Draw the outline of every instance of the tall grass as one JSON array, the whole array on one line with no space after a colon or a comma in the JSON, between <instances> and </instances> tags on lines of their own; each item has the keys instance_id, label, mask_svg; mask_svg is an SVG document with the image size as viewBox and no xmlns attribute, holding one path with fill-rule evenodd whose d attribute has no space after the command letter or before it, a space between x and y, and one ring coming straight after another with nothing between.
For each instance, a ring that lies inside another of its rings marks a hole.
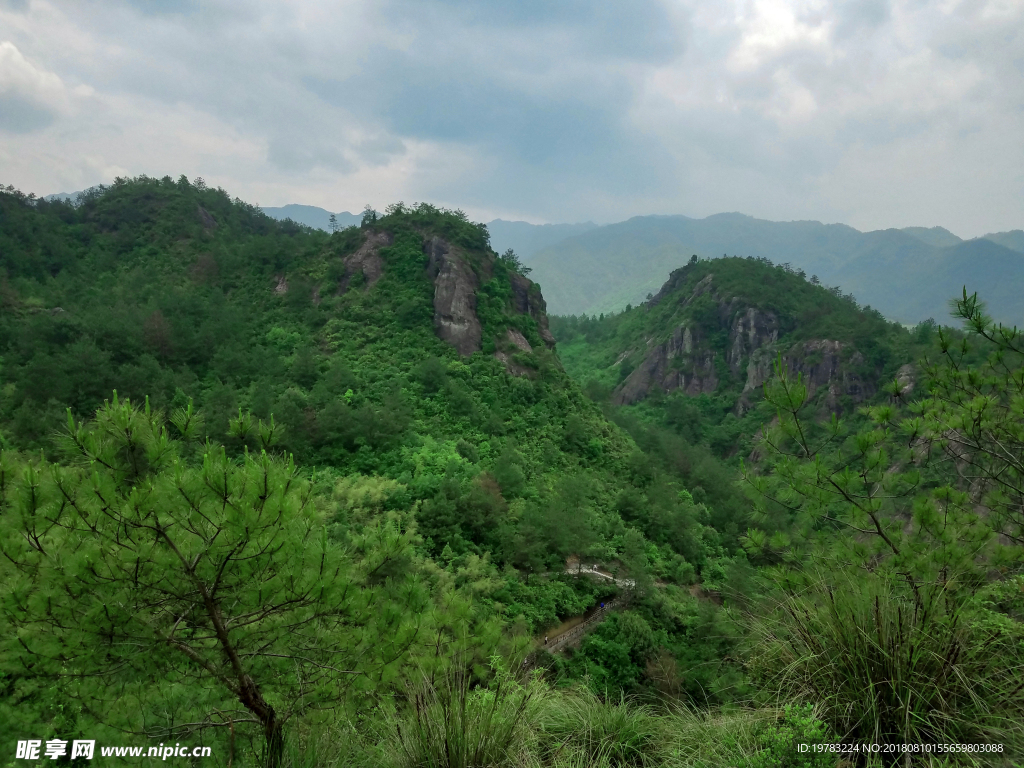
<instances>
[{"instance_id":1,"label":"tall grass","mask_svg":"<svg viewBox=\"0 0 1024 768\"><path fill-rule=\"evenodd\" d=\"M963 601L945 584L919 584L912 592L899 577L877 573L840 571L816 577L803 591L780 597L769 609L752 620L750 628L756 641L752 670L782 701L810 700L840 736L875 743L941 744L972 743L1002 743L1006 752L1020 755L1024 742L1024 635L1021 624L984 609L978 601ZM986 762L992 755L961 755L964 762Z\"/></svg>"},{"instance_id":2,"label":"tall grass","mask_svg":"<svg viewBox=\"0 0 1024 768\"><path fill-rule=\"evenodd\" d=\"M304 737L290 740L284 768L548 768L709 768L723 766L750 768L763 744L763 734L779 717L774 709L707 712L680 706L659 706L657 710L628 699L604 702L588 688L552 689L535 678L523 683L513 680L499 667L488 688L473 687L469 673L453 672L436 683L423 679L410 691L403 705L384 704L374 713L363 713L358 729L343 718L336 723L322 722L305 730Z\"/></svg>"},{"instance_id":3,"label":"tall grass","mask_svg":"<svg viewBox=\"0 0 1024 768\"><path fill-rule=\"evenodd\" d=\"M664 766L668 768L720 768L724 766L745 766L751 763L761 748L760 735L778 718L778 712L773 708L740 709L724 712L702 710L678 704L665 717L665 751Z\"/></svg>"},{"instance_id":4,"label":"tall grass","mask_svg":"<svg viewBox=\"0 0 1024 768\"><path fill-rule=\"evenodd\" d=\"M541 756L555 764L562 760L583 761L588 765L607 765L613 768L626 767L630 768L661 764L663 733L658 717L647 707L630 702L623 698L618 703L603 701L587 688L579 688L549 697L540 713L538 725L543 734Z\"/></svg>"},{"instance_id":5,"label":"tall grass","mask_svg":"<svg viewBox=\"0 0 1024 768\"><path fill-rule=\"evenodd\" d=\"M396 724L396 738L390 761L398 768L526 768L535 764L532 757L535 686L521 686L499 668L496 678L488 688L473 687L469 672L464 669L456 669L436 683L425 679L410 692L408 714Z\"/></svg>"}]
</instances>

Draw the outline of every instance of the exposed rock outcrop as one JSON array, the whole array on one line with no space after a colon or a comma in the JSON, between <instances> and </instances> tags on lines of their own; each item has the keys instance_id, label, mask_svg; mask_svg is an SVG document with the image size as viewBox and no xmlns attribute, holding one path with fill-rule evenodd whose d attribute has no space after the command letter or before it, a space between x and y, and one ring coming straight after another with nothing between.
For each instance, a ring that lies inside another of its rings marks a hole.
<instances>
[{"instance_id":1,"label":"exposed rock outcrop","mask_svg":"<svg viewBox=\"0 0 1024 768\"><path fill-rule=\"evenodd\" d=\"M513 303L515 311L533 317L537 322L539 334L547 347L552 349L555 345L555 339L549 329L545 302L535 284L527 278L516 273L510 274L513 297Z\"/></svg>"},{"instance_id":2,"label":"exposed rock outcrop","mask_svg":"<svg viewBox=\"0 0 1024 768\"><path fill-rule=\"evenodd\" d=\"M896 379L902 396L908 396L913 390L916 383L916 370L914 364L905 364L898 369Z\"/></svg>"},{"instance_id":3,"label":"exposed rock outcrop","mask_svg":"<svg viewBox=\"0 0 1024 768\"><path fill-rule=\"evenodd\" d=\"M730 331L730 345L727 362L733 373L739 375L742 369L742 362L756 351L777 342L779 335L779 323L775 313L765 312L751 307L735 316Z\"/></svg>"},{"instance_id":4,"label":"exposed rock outcrop","mask_svg":"<svg viewBox=\"0 0 1024 768\"><path fill-rule=\"evenodd\" d=\"M529 376L535 373L535 370L522 365L514 359L517 350L521 352L532 353L534 348L519 330L510 327L493 356L503 363L507 371L514 376Z\"/></svg>"},{"instance_id":5,"label":"exposed rock outcrop","mask_svg":"<svg viewBox=\"0 0 1024 768\"><path fill-rule=\"evenodd\" d=\"M631 404L644 399L653 388L658 387L667 392L680 389L693 396L714 391L718 386L719 378L715 365L716 354L713 350L701 348L699 337L695 338L694 330L685 326L679 326L668 341L652 348L645 358L620 386L613 396L615 404Z\"/></svg>"},{"instance_id":6,"label":"exposed rock outcrop","mask_svg":"<svg viewBox=\"0 0 1024 768\"><path fill-rule=\"evenodd\" d=\"M875 387L854 371L863 364L863 357L847 344L827 339L810 340L788 345L780 344L781 324L775 313L744 305L737 297L726 299L714 294L713 275L709 273L695 285L689 296L679 301L679 308L684 309L703 294L710 293L717 306L717 313L712 312L710 323L714 326L716 313L718 329L683 323L676 328L669 339L660 344L648 341L649 352L612 394L615 404L631 404L644 399L656 387L666 392L681 390L692 396L716 391L725 376L744 383L736 408L740 414L747 410L764 383L773 375L773 366L780 353L786 370L793 376L801 375L811 397L823 386L829 390L823 404L831 411L841 411L843 397L859 403L874 395ZM655 306L680 287L681 272L674 274L648 306ZM714 347L707 335L718 336L728 329L728 345L723 349Z\"/></svg>"},{"instance_id":7,"label":"exposed rock outcrop","mask_svg":"<svg viewBox=\"0 0 1024 768\"><path fill-rule=\"evenodd\" d=\"M507 339L516 347L525 352L532 352L533 350L528 341L519 330L510 328L507 332Z\"/></svg>"},{"instance_id":8,"label":"exposed rock outcrop","mask_svg":"<svg viewBox=\"0 0 1024 768\"><path fill-rule=\"evenodd\" d=\"M367 237L362 246L355 252L344 259L345 272L339 287L339 293L343 293L347 288L352 276L360 271L364 276L367 291L381 278L384 268L384 262L379 253L380 248L392 245L394 240L393 236L387 232L372 232Z\"/></svg>"},{"instance_id":9,"label":"exposed rock outcrop","mask_svg":"<svg viewBox=\"0 0 1024 768\"><path fill-rule=\"evenodd\" d=\"M863 356L848 345L838 341L821 339L800 342L784 350L774 347L765 347L754 351L748 360L746 381L738 407L740 412L747 409L752 399L752 393L758 393L774 373L774 366L781 351L783 366L791 377L800 376L811 398L821 387L827 387L828 393L823 403L828 410L839 413L842 409L840 399L847 396L855 403L860 403L872 396L877 390L873 383L865 380L853 370L863 364Z\"/></svg>"},{"instance_id":10,"label":"exposed rock outcrop","mask_svg":"<svg viewBox=\"0 0 1024 768\"><path fill-rule=\"evenodd\" d=\"M461 254L441 238L434 236L425 242L424 250L428 257L427 271L434 283L434 325L437 336L450 344L462 355L467 356L481 349L482 329L476 311L476 292L479 286L477 276Z\"/></svg>"},{"instance_id":11,"label":"exposed rock outcrop","mask_svg":"<svg viewBox=\"0 0 1024 768\"><path fill-rule=\"evenodd\" d=\"M493 274L493 261L486 256L467 252L438 236L424 235L423 252L426 257L426 275L433 284L434 328L438 337L448 343L465 357L483 349L483 328L477 313L477 292ZM339 296L349 289L353 277L361 273L365 279L365 289L370 290L383 276L387 266L380 250L394 243L394 235L385 231L368 233L358 250L343 259L344 272L338 288ZM511 312L530 316L535 320L541 341L549 348L554 348L555 340L549 329L544 301L537 286L522 275L511 274ZM534 371L514 362L512 357L521 353L533 354L537 338L532 345L520 330L508 329L503 337L492 340L498 345L495 354L513 375L528 375ZM282 277L277 292L287 291L287 286Z\"/></svg>"},{"instance_id":12,"label":"exposed rock outcrop","mask_svg":"<svg viewBox=\"0 0 1024 768\"><path fill-rule=\"evenodd\" d=\"M219 226L216 220L206 209L201 206L197 206L197 212L204 229L209 230L215 229Z\"/></svg>"}]
</instances>

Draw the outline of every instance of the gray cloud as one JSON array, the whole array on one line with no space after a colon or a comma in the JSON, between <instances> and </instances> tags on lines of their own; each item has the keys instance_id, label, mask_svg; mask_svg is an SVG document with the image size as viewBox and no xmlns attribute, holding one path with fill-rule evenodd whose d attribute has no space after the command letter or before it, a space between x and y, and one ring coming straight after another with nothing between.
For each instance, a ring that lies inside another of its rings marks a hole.
<instances>
[{"instance_id":1,"label":"gray cloud","mask_svg":"<svg viewBox=\"0 0 1024 768\"><path fill-rule=\"evenodd\" d=\"M698 215L737 209L762 217L839 219L861 227L943 224L963 235L1022 226L1019 201L1024 195L1024 8L1010 0L953 0L941 5L908 0L733 0L711 5L694 0L482 2L478 0L407 0L239 4L225 0L108 1L89 4L37 0L8 23L0 22L30 66L59 78L75 95L59 110L19 85L23 107L3 117L22 132L7 157L22 185L41 192L110 180L91 176L125 168L132 172L197 174L265 204L314 203L334 210L423 198L489 215L544 220L613 220L650 212Z\"/></svg>"},{"instance_id":2,"label":"gray cloud","mask_svg":"<svg viewBox=\"0 0 1024 768\"><path fill-rule=\"evenodd\" d=\"M19 94L0 95L0 131L5 131L13 133L26 133L42 129L53 123L56 117L53 111Z\"/></svg>"},{"instance_id":3,"label":"gray cloud","mask_svg":"<svg viewBox=\"0 0 1024 768\"><path fill-rule=\"evenodd\" d=\"M342 173L354 171L354 165L344 157L343 153L336 148L328 145L312 143L299 137L290 138L276 138L271 141L268 148L267 157L270 162L282 169L295 172L306 172L316 168L326 168Z\"/></svg>"}]
</instances>

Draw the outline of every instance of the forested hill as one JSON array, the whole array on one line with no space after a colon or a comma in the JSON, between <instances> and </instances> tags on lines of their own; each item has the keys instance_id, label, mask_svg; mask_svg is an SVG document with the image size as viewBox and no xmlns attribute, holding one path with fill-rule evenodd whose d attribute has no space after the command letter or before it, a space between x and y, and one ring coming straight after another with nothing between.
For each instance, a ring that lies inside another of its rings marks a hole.
<instances>
[{"instance_id":1,"label":"forested hill","mask_svg":"<svg viewBox=\"0 0 1024 768\"><path fill-rule=\"evenodd\" d=\"M422 500L418 525L430 552L491 553L495 560L537 570L600 542L607 548L623 530L614 497L634 482L637 447L582 394L555 357L542 296L515 261L499 257L489 248L487 230L458 212L396 206L334 235L272 218L221 191L182 181L143 179L118 183L74 206L64 202L30 201L11 192L0 195L3 268L0 332L3 378L0 431L9 447L49 449L68 408L81 417L92 413L113 392L166 409L194 400L203 413L209 438L229 445L228 422L241 409L284 426L281 446L307 467L386 476L402 482L412 500ZM706 555L692 544L701 527L683 530L634 519L653 541L664 543L666 568L685 550L698 570ZM667 493L660 514L693 516L692 501ZM736 506L711 512L710 522L737 534Z\"/></svg>"},{"instance_id":2,"label":"forested hill","mask_svg":"<svg viewBox=\"0 0 1024 768\"><path fill-rule=\"evenodd\" d=\"M895 377L913 378L913 365L934 338L935 323L923 323L913 332L887 320L876 311L859 307L854 297L822 286L802 272L761 259L746 258L692 259L688 265L673 272L660 291L646 302L614 315L553 317L552 324L566 369L598 399L625 406L646 401L658 411L658 420L675 427L692 442L708 441L721 457L750 451L750 438L772 414L757 411L764 385L771 377L778 357L792 375L800 375L823 413L851 414L875 398Z\"/></svg>"},{"instance_id":3,"label":"forested hill","mask_svg":"<svg viewBox=\"0 0 1024 768\"><path fill-rule=\"evenodd\" d=\"M765 221L737 213L723 213L700 219L677 216L644 216L601 227L566 239L536 253L529 262L535 279L542 285L553 312L560 314L595 314L620 311L628 303L640 303L693 255L714 259L724 254L768 259L800 269L877 309L890 319L913 325L930 317L940 321L948 315L948 301L965 287L984 296L994 317L1010 325L1024 321L1024 301L1016 287L1024 281L1024 241L1018 231L990 235L964 242L945 231L918 229L861 232L849 226L808 221L782 222Z\"/></svg>"},{"instance_id":4,"label":"forested hill","mask_svg":"<svg viewBox=\"0 0 1024 768\"><path fill-rule=\"evenodd\" d=\"M332 233L280 220L197 180L142 177L94 190L71 203L0 190L0 671L0 721L9 726L5 750L79 737L109 744L209 744L218 764L297 766L566 765L798 765L797 744L998 744L1017 763L1022 750L1021 497L1021 336L991 324L973 297L957 306L982 344L924 322L912 333L787 267L755 259L691 260L644 304L611 317L549 318L540 291L514 253L496 254L486 228L457 211L397 204ZM905 367L940 334L941 353L926 371ZM835 753L824 751L802 765L833 768Z\"/></svg>"}]
</instances>

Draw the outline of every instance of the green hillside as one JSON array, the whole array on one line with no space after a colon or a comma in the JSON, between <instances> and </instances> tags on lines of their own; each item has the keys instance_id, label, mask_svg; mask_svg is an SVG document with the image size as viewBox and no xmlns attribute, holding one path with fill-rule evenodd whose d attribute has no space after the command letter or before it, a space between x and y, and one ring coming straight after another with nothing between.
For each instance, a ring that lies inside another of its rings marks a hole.
<instances>
[{"instance_id":1,"label":"green hillside","mask_svg":"<svg viewBox=\"0 0 1024 768\"><path fill-rule=\"evenodd\" d=\"M912 333L795 270L759 259L691 260L643 304L606 317L548 317L544 298L515 253L496 254L486 226L426 203L365 212L359 225L331 233L275 218L198 180L140 177L91 191L74 203L0 191L0 688L5 748L31 750L24 738L209 747L212 764L283 766L748 766L839 766L828 746L837 742L1002 744L1010 762L1022 755L1021 489L1019 405L1024 347L1018 334L994 327L970 297L957 306L969 334L922 323ZM801 742L825 745L812 757L796 750Z\"/></svg>"},{"instance_id":2,"label":"green hillside","mask_svg":"<svg viewBox=\"0 0 1024 768\"><path fill-rule=\"evenodd\" d=\"M2 386L0 433L6 453L66 460L59 436L69 418L88 419L113 395L169 416L193 402L200 418L190 439L222 444L239 462L259 431L239 431L248 413L266 423L276 450L288 453L335 514L332 530L351 546L381 511L410 530L408 564L394 572L419 579L436 594L442 617L445 583L467 604L456 613L478 636L475 661L585 611L619 591L614 585L560 575L570 554L672 585L653 603L636 606L633 623L608 623L603 641L628 650L637 626L674 667L672 685L690 695L726 702L745 690L736 666L725 658L734 640L718 637L716 613L700 609L685 589L705 572L722 575L739 550L740 506L711 507L695 502L672 467L645 458L629 435L608 420L568 376L555 356L542 298L514 261L499 257L488 247L488 231L457 212L395 206L333 235L274 219L221 191L179 180L140 178L98 191L80 204L34 201L9 190L0 196ZM556 671L567 680L596 675L594 684L628 692L648 687L645 652L612 659L600 643ZM22 717L27 724L50 706L41 700ZM422 650L401 657L406 664L422 663Z\"/></svg>"},{"instance_id":3,"label":"green hillside","mask_svg":"<svg viewBox=\"0 0 1024 768\"><path fill-rule=\"evenodd\" d=\"M722 458L747 455L763 421L771 415L760 407L762 385L770 378L776 358L781 355L788 369L810 383L821 409L850 416L881 391L881 385L901 374L913 376L911 364L923 355L935 341L935 324L922 324L913 332L886 320L878 312L860 308L852 297L813 283L802 273L758 259L721 258L707 261L695 259L674 272L658 293L646 302L617 314L596 318L584 316L553 317L552 326L566 370L592 394L620 405L643 404L641 412L698 442L709 445Z\"/></svg>"},{"instance_id":4,"label":"green hillside","mask_svg":"<svg viewBox=\"0 0 1024 768\"><path fill-rule=\"evenodd\" d=\"M30 205L10 194L3 196L4 263L2 326L4 385L0 427L11 446L49 449L69 406L78 417L88 417L116 388L120 396L167 410L192 399L205 415L206 436L224 441L230 420L241 409L284 426L280 445L305 466L391 476L407 484L414 498L458 500L484 471L496 475L507 497L538 500L542 488L567 475L590 476L600 486L605 472L624 471L632 446L575 387L553 355L541 299L534 286L489 250L487 230L459 214L429 208L393 209L366 226L329 235L275 220L219 191L168 180L141 180L119 184L76 209L59 203ZM441 550L447 543L456 554L498 546L499 527L484 523L473 533L436 509L437 521L423 511L419 529ZM457 256L432 269L454 274L446 289L465 292L466 317L441 317L435 301L439 276L431 276L431 248ZM438 323L464 324L467 337L441 339Z\"/></svg>"}]
</instances>

